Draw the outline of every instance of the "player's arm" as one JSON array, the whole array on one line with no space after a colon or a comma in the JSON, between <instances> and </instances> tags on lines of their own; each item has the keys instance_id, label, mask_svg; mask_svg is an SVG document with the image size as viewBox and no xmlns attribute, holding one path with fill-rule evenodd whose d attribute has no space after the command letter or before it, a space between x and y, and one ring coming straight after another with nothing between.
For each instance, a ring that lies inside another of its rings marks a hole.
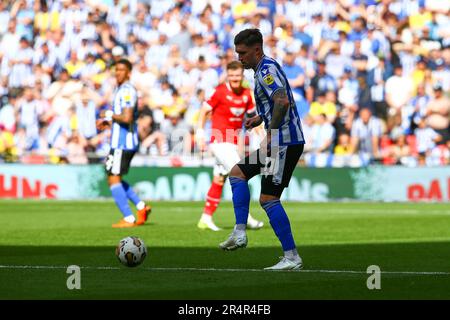
<instances>
[{"instance_id":1,"label":"player's arm","mask_svg":"<svg viewBox=\"0 0 450 320\"><path fill-rule=\"evenodd\" d=\"M132 90L124 91L122 96L123 100L122 113L120 114L116 114L111 110L105 110L102 114L106 121L112 121L121 124L131 125L134 121L134 107L137 102L137 92Z\"/></svg>"},{"instance_id":2,"label":"player's arm","mask_svg":"<svg viewBox=\"0 0 450 320\"><path fill-rule=\"evenodd\" d=\"M280 88L274 93L272 98L274 103L272 118L269 124L269 130L268 134L269 136L272 129L279 129L290 106L289 99L285 88Z\"/></svg>"},{"instance_id":3,"label":"player's arm","mask_svg":"<svg viewBox=\"0 0 450 320\"><path fill-rule=\"evenodd\" d=\"M253 128L257 127L263 122L262 117L256 114L252 117L246 119L244 123L245 128L248 130L252 129Z\"/></svg>"},{"instance_id":4,"label":"player's arm","mask_svg":"<svg viewBox=\"0 0 450 320\"><path fill-rule=\"evenodd\" d=\"M212 110L212 108L208 103L204 102L199 112L199 116L197 124L197 130L202 130L204 129L207 117L208 117Z\"/></svg>"},{"instance_id":5,"label":"player's arm","mask_svg":"<svg viewBox=\"0 0 450 320\"><path fill-rule=\"evenodd\" d=\"M248 130L250 130L257 127L263 122L262 117L259 116L255 108L253 96L249 95L249 98L247 107L246 118L244 122L244 127Z\"/></svg>"},{"instance_id":6,"label":"player's arm","mask_svg":"<svg viewBox=\"0 0 450 320\"><path fill-rule=\"evenodd\" d=\"M202 151L206 149L205 136L204 129L206 122L207 117L208 117L212 110L212 108L208 103L204 102L200 110L197 124L197 128L195 134L195 138L198 146L201 151L202 149Z\"/></svg>"},{"instance_id":7,"label":"player's arm","mask_svg":"<svg viewBox=\"0 0 450 320\"><path fill-rule=\"evenodd\" d=\"M133 109L131 108L124 108L121 114L117 115L113 114L112 119L113 121L118 123L125 124L129 125L133 123L134 119L133 114Z\"/></svg>"},{"instance_id":8,"label":"player's arm","mask_svg":"<svg viewBox=\"0 0 450 320\"><path fill-rule=\"evenodd\" d=\"M133 109L131 108L124 108L121 114L117 115L111 110L102 111L100 115L101 119L100 120L101 124L103 124L103 122L114 122L122 124L131 125L133 122L134 117L133 116Z\"/></svg>"},{"instance_id":9,"label":"player's arm","mask_svg":"<svg viewBox=\"0 0 450 320\"><path fill-rule=\"evenodd\" d=\"M273 65L269 65L262 68L258 76L259 82L262 88L265 92L267 96L269 96L273 104L273 108L270 122L267 125L267 141L270 141L271 131L275 129L279 129L283 122L286 114L290 105L290 103L287 91L287 84L285 84L277 68Z\"/></svg>"}]
</instances>

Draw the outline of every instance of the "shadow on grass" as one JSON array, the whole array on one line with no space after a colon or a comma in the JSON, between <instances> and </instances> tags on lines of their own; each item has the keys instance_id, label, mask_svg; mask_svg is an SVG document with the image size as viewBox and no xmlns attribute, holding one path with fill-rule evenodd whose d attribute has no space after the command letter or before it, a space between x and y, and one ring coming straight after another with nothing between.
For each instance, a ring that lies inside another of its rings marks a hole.
<instances>
[{"instance_id":1,"label":"shadow on grass","mask_svg":"<svg viewBox=\"0 0 450 320\"><path fill-rule=\"evenodd\" d=\"M114 247L62 247L0 246L0 299L75 299L79 298L116 299L275 299L425 299L449 299L450 275L395 274L382 274L382 290L368 290L366 284L369 275L365 273L369 265L378 265L382 271L413 272L450 272L450 242L434 242L429 243L409 243L301 246L300 251L303 258L305 272L266 272L187 270L170 270L165 268L261 269L277 262L277 257L282 254L281 249L273 247L251 247L232 252L224 252L217 248L167 247L148 247L149 254L142 266L135 268L122 267L114 255ZM68 276L65 268L70 265L82 266L82 290L67 290L66 283ZM6 267L2 266L56 266L61 268L50 268ZM345 273L323 272L318 270L341 271L361 271L361 273Z\"/></svg>"}]
</instances>

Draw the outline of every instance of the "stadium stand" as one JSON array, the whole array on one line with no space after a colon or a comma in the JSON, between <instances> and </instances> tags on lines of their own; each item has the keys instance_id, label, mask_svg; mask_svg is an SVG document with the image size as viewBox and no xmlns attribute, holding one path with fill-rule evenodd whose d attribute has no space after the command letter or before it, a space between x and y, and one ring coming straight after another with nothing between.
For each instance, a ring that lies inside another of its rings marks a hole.
<instances>
[{"instance_id":1,"label":"stadium stand","mask_svg":"<svg viewBox=\"0 0 450 320\"><path fill-rule=\"evenodd\" d=\"M0 162L44 163L70 163L79 164L100 162L108 152L109 130L97 131L96 122L101 110L108 108L113 94L114 79L112 75L114 62L126 55L134 65L132 81L139 91L139 135L142 141L138 162L146 157L173 157L172 161L160 160L177 166L182 165L180 154L187 153L193 158L203 157L193 141L187 144L180 136L194 137L198 108L224 78L224 66L235 57L233 49L233 36L244 28L255 27L261 30L265 38L265 53L282 63L294 90L297 107L302 117L308 145L303 162L305 166L361 166L373 163L388 165L427 166L448 165L450 161L450 33L449 2L436 0L279 0L275 1L229 0L150 0L146 1L98 0L0 1ZM252 72L246 72L248 85L252 87Z\"/></svg>"}]
</instances>

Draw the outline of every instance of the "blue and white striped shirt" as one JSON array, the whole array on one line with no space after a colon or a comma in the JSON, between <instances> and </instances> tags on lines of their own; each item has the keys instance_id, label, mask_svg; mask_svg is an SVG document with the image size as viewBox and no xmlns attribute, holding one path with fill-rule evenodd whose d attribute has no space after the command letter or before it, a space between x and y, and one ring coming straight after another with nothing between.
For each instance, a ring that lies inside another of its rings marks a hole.
<instances>
[{"instance_id":1,"label":"blue and white striped shirt","mask_svg":"<svg viewBox=\"0 0 450 320\"><path fill-rule=\"evenodd\" d=\"M133 108L134 121L130 125L119 123L113 121L111 136L111 149L133 150L134 151L138 149L138 136L136 119L137 121L137 91L129 82L125 82L119 87L115 91L113 102L113 110L115 115L120 115L125 108Z\"/></svg>"},{"instance_id":2,"label":"blue and white striped shirt","mask_svg":"<svg viewBox=\"0 0 450 320\"><path fill-rule=\"evenodd\" d=\"M285 89L289 98L290 106L280 126L278 133L279 137L278 141L280 146L287 145L304 144L305 141L300 118L298 114L296 106L291 89L286 76L278 63L274 59L264 56L258 65L255 74L255 83L254 94L258 113L264 121L265 129L268 130L272 117L274 105L273 96L275 92L281 89Z\"/></svg>"}]
</instances>

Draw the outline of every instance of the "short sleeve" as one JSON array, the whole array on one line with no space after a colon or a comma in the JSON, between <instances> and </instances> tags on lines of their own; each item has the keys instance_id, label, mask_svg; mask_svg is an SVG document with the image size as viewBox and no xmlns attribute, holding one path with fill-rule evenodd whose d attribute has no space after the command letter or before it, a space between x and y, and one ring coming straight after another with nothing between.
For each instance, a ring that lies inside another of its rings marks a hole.
<instances>
[{"instance_id":1,"label":"short sleeve","mask_svg":"<svg viewBox=\"0 0 450 320\"><path fill-rule=\"evenodd\" d=\"M207 101L206 103L211 107L211 110L215 109L219 104L220 100L220 94L219 89L216 89L212 95Z\"/></svg>"},{"instance_id":2,"label":"short sleeve","mask_svg":"<svg viewBox=\"0 0 450 320\"><path fill-rule=\"evenodd\" d=\"M265 65L259 70L258 75L258 79L263 89L270 98L272 98L273 94L280 89L284 88L287 86L282 79L283 79L280 74L275 65Z\"/></svg>"},{"instance_id":3,"label":"short sleeve","mask_svg":"<svg viewBox=\"0 0 450 320\"><path fill-rule=\"evenodd\" d=\"M137 102L137 93L135 89L131 87L126 87L122 89L122 97L123 107L126 108L134 108Z\"/></svg>"}]
</instances>

